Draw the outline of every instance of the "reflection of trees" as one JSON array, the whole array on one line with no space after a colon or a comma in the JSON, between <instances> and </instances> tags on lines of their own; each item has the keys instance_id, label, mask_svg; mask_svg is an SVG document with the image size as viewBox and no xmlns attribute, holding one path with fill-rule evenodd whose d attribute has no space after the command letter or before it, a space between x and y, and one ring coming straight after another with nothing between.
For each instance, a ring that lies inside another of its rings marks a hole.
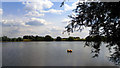
<instances>
[{"instance_id":1,"label":"reflection of trees","mask_svg":"<svg viewBox=\"0 0 120 68\"><path fill-rule=\"evenodd\" d=\"M109 62L110 61L117 65L120 65L120 49L119 45L114 45L113 47L113 44L109 44L111 45L106 45L106 46L108 49L110 54L109 58ZM94 58L99 56L99 53L101 49L100 50L101 42L86 42L85 45L86 46L93 48L91 49L91 53L94 55L92 57ZM113 52L112 50L113 48Z\"/></svg>"},{"instance_id":2,"label":"reflection of trees","mask_svg":"<svg viewBox=\"0 0 120 68\"><path fill-rule=\"evenodd\" d=\"M119 45L117 45L113 48L115 52L114 52L110 55L109 60L113 62L117 65L120 64L120 49Z\"/></svg>"},{"instance_id":3,"label":"reflection of trees","mask_svg":"<svg viewBox=\"0 0 120 68\"><path fill-rule=\"evenodd\" d=\"M99 55L99 54L101 42L87 42L86 41L85 46L88 46L92 48L91 51L91 53L95 54L93 56L93 58L100 56Z\"/></svg>"}]
</instances>

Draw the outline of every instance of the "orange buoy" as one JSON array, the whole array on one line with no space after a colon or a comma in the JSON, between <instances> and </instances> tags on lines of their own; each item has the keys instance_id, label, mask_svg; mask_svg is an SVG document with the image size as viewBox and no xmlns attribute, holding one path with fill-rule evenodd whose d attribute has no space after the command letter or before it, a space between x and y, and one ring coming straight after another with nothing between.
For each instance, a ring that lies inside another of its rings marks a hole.
<instances>
[{"instance_id":1,"label":"orange buoy","mask_svg":"<svg viewBox=\"0 0 120 68\"><path fill-rule=\"evenodd\" d=\"M72 52L72 49L67 49L67 52Z\"/></svg>"}]
</instances>

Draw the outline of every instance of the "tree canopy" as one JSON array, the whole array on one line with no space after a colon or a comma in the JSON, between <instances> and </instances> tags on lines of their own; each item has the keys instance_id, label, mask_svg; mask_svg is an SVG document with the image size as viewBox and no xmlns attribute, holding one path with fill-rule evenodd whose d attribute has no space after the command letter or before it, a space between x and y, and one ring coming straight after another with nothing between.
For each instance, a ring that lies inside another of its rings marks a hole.
<instances>
[{"instance_id":1,"label":"tree canopy","mask_svg":"<svg viewBox=\"0 0 120 68\"><path fill-rule=\"evenodd\" d=\"M69 33L71 32L84 30L82 29L86 27L91 27L90 34L90 36L106 36L107 40L107 42L109 42L111 44L116 44L120 46L120 38L119 40L120 36L120 11L119 13L120 6L120 2L82 2L84 3L79 2L76 7L77 8L73 10L75 13L75 15L69 15L69 16L72 20L71 19L70 24L65 27L67 32Z\"/></svg>"},{"instance_id":2,"label":"tree canopy","mask_svg":"<svg viewBox=\"0 0 120 68\"><path fill-rule=\"evenodd\" d=\"M105 41L106 39L109 44L105 47L108 47L109 49L109 51L114 44L115 46L114 48L115 52L111 54L110 60L115 63L118 64L120 63L120 10L119 12L120 8L120 2L84 2L82 3L80 2L75 5L77 5L75 9L72 11L76 14L72 15L70 15L68 16L72 19L69 24L65 27L67 32L70 33L74 32L75 31L81 31L86 27L91 27L91 29L89 33L89 36L85 39L89 41L92 40L97 39L93 45L92 43L92 47L96 50L95 51L91 51L97 54L93 57L98 56L100 45L101 38L98 36L105 36ZM89 43L85 44L88 46L90 45L88 45ZM93 37L94 37L94 39L90 39Z\"/></svg>"}]
</instances>

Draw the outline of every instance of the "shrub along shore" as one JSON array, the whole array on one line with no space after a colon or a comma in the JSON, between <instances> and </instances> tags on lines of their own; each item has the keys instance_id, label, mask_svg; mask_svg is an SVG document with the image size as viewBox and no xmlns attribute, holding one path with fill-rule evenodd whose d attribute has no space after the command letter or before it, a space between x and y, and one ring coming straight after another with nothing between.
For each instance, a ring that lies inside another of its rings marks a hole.
<instances>
[{"instance_id":1,"label":"shrub along shore","mask_svg":"<svg viewBox=\"0 0 120 68\"><path fill-rule=\"evenodd\" d=\"M71 37L71 36L67 38L62 38L59 36L55 38L51 37L50 35L42 36L38 36L28 35L24 35L26 36L15 38L10 38L6 36L0 37L0 41L3 42L23 42L36 41L93 41L100 40L101 38L101 41L105 41L107 39L103 36L102 36L98 39L97 38L99 37L95 36L97 37L92 37L88 36L85 38L75 37Z\"/></svg>"}]
</instances>

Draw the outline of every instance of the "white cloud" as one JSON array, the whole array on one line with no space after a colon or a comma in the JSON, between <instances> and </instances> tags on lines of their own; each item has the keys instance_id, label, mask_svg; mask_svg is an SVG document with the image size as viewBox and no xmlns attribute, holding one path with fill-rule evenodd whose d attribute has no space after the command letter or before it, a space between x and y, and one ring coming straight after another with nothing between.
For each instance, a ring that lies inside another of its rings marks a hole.
<instances>
[{"instance_id":1,"label":"white cloud","mask_svg":"<svg viewBox=\"0 0 120 68\"><path fill-rule=\"evenodd\" d=\"M47 22L43 19L35 18L31 18L27 23L26 21L26 25L34 26L38 26L47 25Z\"/></svg>"},{"instance_id":2,"label":"white cloud","mask_svg":"<svg viewBox=\"0 0 120 68\"><path fill-rule=\"evenodd\" d=\"M5 26L24 26L25 24L25 22L21 20L16 20L12 19L10 20L2 20L2 25Z\"/></svg>"},{"instance_id":3,"label":"white cloud","mask_svg":"<svg viewBox=\"0 0 120 68\"><path fill-rule=\"evenodd\" d=\"M3 13L3 9L0 8L0 15L4 14Z\"/></svg>"},{"instance_id":4,"label":"white cloud","mask_svg":"<svg viewBox=\"0 0 120 68\"><path fill-rule=\"evenodd\" d=\"M36 10L34 11L38 10L42 10L47 8L51 8L53 5L53 3L51 1L47 0L26 0L26 1L22 3L25 4L26 8L26 9L31 10Z\"/></svg>"},{"instance_id":5,"label":"white cloud","mask_svg":"<svg viewBox=\"0 0 120 68\"><path fill-rule=\"evenodd\" d=\"M60 34L62 34L59 27L57 27L49 25L44 25L42 26L37 27L35 26L26 26L20 27L22 26L16 26L12 27L12 26L7 27L3 27L3 35L6 35L10 37L15 37L27 35L38 35L43 36L47 35L56 36Z\"/></svg>"},{"instance_id":6,"label":"white cloud","mask_svg":"<svg viewBox=\"0 0 120 68\"><path fill-rule=\"evenodd\" d=\"M62 20L62 23L67 23L72 19L68 18L66 18Z\"/></svg>"},{"instance_id":7,"label":"white cloud","mask_svg":"<svg viewBox=\"0 0 120 68\"><path fill-rule=\"evenodd\" d=\"M48 0L27 0L22 3L25 5L25 9L28 13L24 15L26 16L35 17L39 17L44 16L44 13L39 12L45 9L51 8L53 5L53 3Z\"/></svg>"},{"instance_id":8,"label":"white cloud","mask_svg":"<svg viewBox=\"0 0 120 68\"><path fill-rule=\"evenodd\" d=\"M79 1L79 0L78 1L73 3L71 6L67 4L64 4L64 10L66 11L70 11L76 8L77 4Z\"/></svg>"},{"instance_id":9,"label":"white cloud","mask_svg":"<svg viewBox=\"0 0 120 68\"><path fill-rule=\"evenodd\" d=\"M67 4L64 5L64 10L67 11L75 9L74 8L74 6L70 6Z\"/></svg>"},{"instance_id":10,"label":"white cloud","mask_svg":"<svg viewBox=\"0 0 120 68\"><path fill-rule=\"evenodd\" d=\"M37 18L32 17L34 18L29 18L31 19L27 18L15 19L3 19L2 21L2 25L5 26L25 26L23 27L28 26L40 26L49 24L51 24L43 19Z\"/></svg>"},{"instance_id":11,"label":"white cloud","mask_svg":"<svg viewBox=\"0 0 120 68\"><path fill-rule=\"evenodd\" d=\"M29 18L31 19L26 18L22 18L20 19L6 19L2 20L3 34L4 35L11 37L15 37L27 35L39 35L37 34L41 35L45 35L46 32L47 34L46 30L49 31L50 31L49 24L51 24L43 19L35 18Z\"/></svg>"},{"instance_id":12,"label":"white cloud","mask_svg":"<svg viewBox=\"0 0 120 68\"><path fill-rule=\"evenodd\" d=\"M76 0L76 2L74 2L71 6L67 4L64 4L64 10L66 11L70 11L76 8L77 5L80 1L82 3L88 1L86 0Z\"/></svg>"},{"instance_id":13,"label":"white cloud","mask_svg":"<svg viewBox=\"0 0 120 68\"><path fill-rule=\"evenodd\" d=\"M40 13L36 11L31 11L26 14L24 15L27 17L41 17L45 15L42 13Z\"/></svg>"},{"instance_id":14,"label":"white cloud","mask_svg":"<svg viewBox=\"0 0 120 68\"><path fill-rule=\"evenodd\" d=\"M39 17L44 16L44 13L51 13L60 14L64 11L62 10L51 9L51 8L54 4L49 0L27 0L22 3L25 5L25 9L28 13L24 16L28 16ZM50 10L45 10L45 9L49 9Z\"/></svg>"},{"instance_id":15,"label":"white cloud","mask_svg":"<svg viewBox=\"0 0 120 68\"><path fill-rule=\"evenodd\" d=\"M66 37L72 36L75 37L86 38L89 34L89 30L92 28L87 27L85 28L80 32L81 31L74 31L72 34L71 32L69 36L67 32L66 32L61 36Z\"/></svg>"},{"instance_id":16,"label":"white cloud","mask_svg":"<svg viewBox=\"0 0 120 68\"><path fill-rule=\"evenodd\" d=\"M63 10L59 10L51 9L47 11L42 10L44 11L42 11L40 12L47 13L51 13L60 14L64 11Z\"/></svg>"},{"instance_id":17,"label":"white cloud","mask_svg":"<svg viewBox=\"0 0 120 68\"><path fill-rule=\"evenodd\" d=\"M17 17L13 17L13 19L5 19L3 20L2 24L4 25L3 28L4 29L3 34L8 36L11 37L15 36L15 37L19 36L28 35L39 35L43 36L44 35L49 34L55 37L56 36L68 37L68 34L62 34L63 30L64 32L64 27L62 26L56 26L56 25L45 20L40 17L44 16L45 13L51 13L60 14L64 11L68 11L72 9L74 7L69 6L69 5L65 7L65 10L61 10L51 9L51 8L54 4L48 0L25 0L27 1L23 3L25 6L26 11L27 9L27 14L25 14L26 18L20 18L14 19L15 18ZM64 24L66 22L70 21L70 19L66 18L61 22L65 22L61 24ZM71 36L74 36L79 35L79 36L81 35L77 33L73 33L75 34ZM82 36L86 35L88 33L86 32L81 34L83 35ZM72 6L74 6L73 3ZM12 17L7 17L10 18ZM48 10L45 10L46 9Z\"/></svg>"},{"instance_id":18,"label":"white cloud","mask_svg":"<svg viewBox=\"0 0 120 68\"><path fill-rule=\"evenodd\" d=\"M61 33L64 31L64 27L60 26L55 26L55 25L48 22L43 19L35 18L30 18L32 19L27 19L20 22L20 20L15 19L17 20L3 20L4 22L2 23L6 26L3 26L3 35L6 35L10 37L15 37L27 35L38 35L43 36L47 35L47 34L52 36L53 37L61 36L62 37L69 37L69 35L67 33L63 34ZM85 38L89 33L89 28L85 28L82 32L78 32L80 31L72 33L71 32L70 36L78 36L82 38Z\"/></svg>"}]
</instances>

